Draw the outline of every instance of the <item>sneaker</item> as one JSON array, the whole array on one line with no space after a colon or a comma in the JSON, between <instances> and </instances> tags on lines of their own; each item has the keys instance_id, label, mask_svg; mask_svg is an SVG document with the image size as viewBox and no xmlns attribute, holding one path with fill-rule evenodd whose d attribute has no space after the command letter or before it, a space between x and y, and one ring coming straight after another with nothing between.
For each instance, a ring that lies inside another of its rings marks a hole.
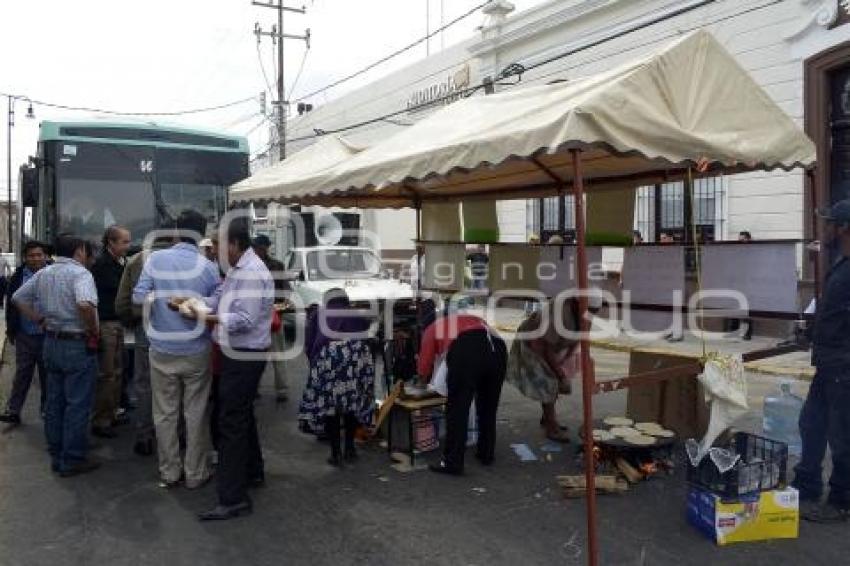
<instances>
[{"instance_id":1,"label":"sneaker","mask_svg":"<svg viewBox=\"0 0 850 566\"><path fill-rule=\"evenodd\" d=\"M19 414L8 412L4 412L6 413L0 414L0 422L7 423L13 425L21 425L21 419Z\"/></svg>"}]
</instances>

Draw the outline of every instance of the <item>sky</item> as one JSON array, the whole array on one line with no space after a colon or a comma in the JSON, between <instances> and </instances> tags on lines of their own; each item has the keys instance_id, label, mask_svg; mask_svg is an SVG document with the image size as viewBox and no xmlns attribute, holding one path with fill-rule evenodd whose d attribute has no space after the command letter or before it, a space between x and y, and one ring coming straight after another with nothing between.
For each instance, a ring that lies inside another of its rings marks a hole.
<instances>
[{"instance_id":1,"label":"sky","mask_svg":"<svg viewBox=\"0 0 850 566\"><path fill-rule=\"evenodd\" d=\"M253 30L256 21L267 31L276 21L276 11L251 5L251 0L147 0L143 2L118 2L114 0L40 0L36 2L4 2L0 10L0 91L47 102L130 112L167 112L213 106L254 96L252 100L224 110L178 117L143 119L226 131L247 136L254 150L267 146L269 122L260 114L259 93L267 89L260 64L261 58L272 90L275 86L275 48L266 36L258 48ZM285 13L285 33L301 36L310 27L312 38L309 52L302 40L285 41L285 81L289 99L294 99L354 71L427 34L426 9L430 7L430 30L469 11L484 0L290 0L286 5L307 8L307 14ZM34 103L35 120L26 120L27 102L17 101L12 143L13 192L18 166L35 153L39 121L47 119L96 119L97 114L54 109ZM321 96L320 102L325 102L426 57L425 44ZM430 53L473 36L484 17L479 11L430 41ZM0 195L6 195L6 130L0 140ZM511 0L519 12L544 0ZM297 84L292 84L303 61L303 70ZM2 113L6 111L6 98L0 98Z\"/></svg>"}]
</instances>

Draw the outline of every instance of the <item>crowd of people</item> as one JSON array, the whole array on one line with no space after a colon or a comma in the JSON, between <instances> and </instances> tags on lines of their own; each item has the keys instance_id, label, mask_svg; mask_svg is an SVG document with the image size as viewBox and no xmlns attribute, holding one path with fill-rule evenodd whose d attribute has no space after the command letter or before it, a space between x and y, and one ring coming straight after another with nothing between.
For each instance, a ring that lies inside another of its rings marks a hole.
<instances>
[{"instance_id":1,"label":"crowd of people","mask_svg":"<svg viewBox=\"0 0 850 566\"><path fill-rule=\"evenodd\" d=\"M133 379L136 400L134 452L140 456L157 455L160 487L198 489L216 478L217 503L198 517L202 520L225 520L252 512L249 489L265 484L264 462L254 409L261 379L269 361L274 367L276 400L285 401L290 394L281 355L284 345L279 312L287 307L284 266L269 255L269 238L252 239L248 222L235 220L221 232L227 239L203 239L208 223L201 214L187 209L174 220L173 231L162 231L152 250L126 258L132 235L122 225L107 228L98 255L91 243L72 235L60 235L52 247L32 240L22 247L23 262L8 280L6 317L8 341L15 346L16 369L9 399L0 421L17 425L36 370L41 384L40 408L52 471L64 479L97 470L101 464L89 455L89 435L112 440L120 412L126 328L134 334ZM486 467L495 460L496 414L505 380L542 407L541 425L548 439L562 443L570 438L555 416L555 404L579 373L577 341L558 334L557 328L578 330L580 317L576 300L544 304L530 311L518 330L537 338L513 341L510 354L502 337L482 319L467 312L439 312L434 302L425 299L418 310L421 335L416 371L422 384L441 385L446 396L446 434L441 459L429 466L435 473L459 475L464 472L470 410L474 401L479 433L474 457ZM809 516L842 521L850 516L847 355L848 257L850 253L850 200L837 204L827 216L831 241L838 258L827 280L813 335L816 376L800 419L804 453L793 480L805 502L819 499L823 490L822 463L828 445L833 459L829 501L833 513L811 512ZM298 413L305 429L329 441L331 466L339 467L357 461L356 432L373 424L375 404L375 353L371 319L351 306L344 292L330 290L308 313L304 346L308 368ZM541 329L544 320L561 322Z\"/></svg>"},{"instance_id":2,"label":"crowd of people","mask_svg":"<svg viewBox=\"0 0 850 566\"><path fill-rule=\"evenodd\" d=\"M41 410L52 470L63 479L91 472L102 466L90 453L90 435L109 441L117 436L126 360L132 366L134 453L142 457L157 455L160 487L197 490L216 478L218 503L198 517L203 520L224 520L251 512L249 489L265 483L264 464L253 406L266 365L273 365L276 400L283 402L290 396L281 353L285 345L278 312L286 307L287 284L282 264L269 255L270 241L262 235L252 240L248 223L233 222L226 228L227 242L201 237L208 232L205 217L187 209L174 220L173 231L161 232L149 251L128 255L133 235L118 224L106 229L98 253L92 243L68 234L59 236L53 246L32 240L23 245L23 263L8 280L7 339L15 346L16 366L11 395L0 420L17 426L36 370L41 381ZM375 346L371 320L353 311L344 293L330 292L307 313L305 348L308 370L299 408L299 420L330 445L330 465L341 466L356 461L355 434L372 425L375 406ZM435 306L423 309L425 328L418 368L423 382L428 382L438 365L448 374L447 435L443 459L431 468L437 472L461 474L470 406L476 401L480 434L476 456L486 466L494 459L496 412L508 362L504 341L482 320L471 315L438 316ZM132 357L125 354L125 331L132 334Z\"/></svg>"},{"instance_id":3,"label":"crowd of people","mask_svg":"<svg viewBox=\"0 0 850 566\"><path fill-rule=\"evenodd\" d=\"M10 399L0 420L13 425L21 423L21 412L37 367L42 386L41 410L52 471L65 478L95 471L101 463L89 455L89 434L105 439L115 438L122 387L125 327L134 331L133 381L137 404L134 451L141 456L157 453L161 487L199 489L211 479L216 466L219 504L199 516L203 520L227 519L252 510L247 488L264 482L263 462L252 408L271 345L275 290L270 271L253 249L247 222L231 222L221 254L229 268L223 278L219 266L199 252L199 237L206 232L206 219L195 211L184 211L174 222L174 233L157 239L155 251L126 258L132 236L124 226L109 226L104 235L101 251L97 256L91 243L71 235L60 235L52 247L53 262L48 261L48 245L31 240L23 248L24 263L10 278L6 316L8 339L15 346L16 368Z\"/></svg>"}]
</instances>

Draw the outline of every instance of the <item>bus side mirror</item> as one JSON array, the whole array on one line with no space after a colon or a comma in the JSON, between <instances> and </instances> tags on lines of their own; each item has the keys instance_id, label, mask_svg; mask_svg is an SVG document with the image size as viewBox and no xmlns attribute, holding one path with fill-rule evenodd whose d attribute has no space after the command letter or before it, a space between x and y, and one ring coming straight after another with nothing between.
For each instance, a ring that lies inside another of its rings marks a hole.
<instances>
[{"instance_id":1,"label":"bus side mirror","mask_svg":"<svg viewBox=\"0 0 850 566\"><path fill-rule=\"evenodd\" d=\"M23 207L38 207L38 202L39 185L38 178L38 168L22 167L20 171L20 188L21 202Z\"/></svg>"}]
</instances>

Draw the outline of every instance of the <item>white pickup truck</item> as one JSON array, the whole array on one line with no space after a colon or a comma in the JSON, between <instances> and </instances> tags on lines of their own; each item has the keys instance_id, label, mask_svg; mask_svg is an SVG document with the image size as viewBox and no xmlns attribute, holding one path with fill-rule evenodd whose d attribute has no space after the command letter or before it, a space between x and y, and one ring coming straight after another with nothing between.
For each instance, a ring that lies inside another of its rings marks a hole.
<instances>
[{"instance_id":1,"label":"white pickup truck","mask_svg":"<svg viewBox=\"0 0 850 566\"><path fill-rule=\"evenodd\" d=\"M339 246L320 246L316 247L292 248L283 259L285 270L294 277L291 283L293 293L297 295L305 308L320 302L325 292L335 288L345 292L351 303L392 300L399 301L414 299L411 285L387 277L384 272L381 259L370 248ZM284 316L284 320L289 322L295 319L291 316Z\"/></svg>"}]
</instances>

